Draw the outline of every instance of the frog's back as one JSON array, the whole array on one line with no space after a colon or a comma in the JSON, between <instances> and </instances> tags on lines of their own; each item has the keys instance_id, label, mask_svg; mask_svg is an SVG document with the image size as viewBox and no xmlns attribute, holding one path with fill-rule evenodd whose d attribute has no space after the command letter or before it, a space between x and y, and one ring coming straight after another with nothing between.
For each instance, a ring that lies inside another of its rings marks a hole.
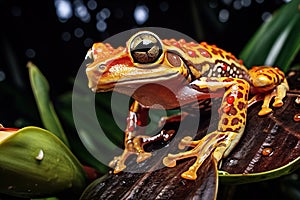
<instances>
[{"instance_id":1,"label":"frog's back","mask_svg":"<svg viewBox=\"0 0 300 200\"><path fill-rule=\"evenodd\" d=\"M170 39L172 40L163 40L164 45L167 47L168 51L175 52L180 55L184 59L191 69L192 73L194 74L195 78L203 77L222 77L239 78L248 80L247 68L244 66L242 61L238 59L231 53L219 48L215 45L210 45L205 42L202 42L198 44L193 42L187 42L183 40L176 41L178 40Z\"/></svg>"}]
</instances>

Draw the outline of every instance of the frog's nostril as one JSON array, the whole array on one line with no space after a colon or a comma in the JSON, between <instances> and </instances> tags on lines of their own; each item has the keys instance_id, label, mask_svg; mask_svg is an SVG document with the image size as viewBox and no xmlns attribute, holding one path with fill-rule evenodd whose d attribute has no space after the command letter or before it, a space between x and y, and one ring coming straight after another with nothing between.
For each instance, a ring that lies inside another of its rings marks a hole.
<instances>
[{"instance_id":1,"label":"frog's nostril","mask_svg":"<svg viewBox=\"0 0 300 200\"><path fill-rule=\"evenodd\" d=\"M98 69L100 72L105 71L106 67L104 64L100 64L99 66L98 64Z\"/></svg>"},{"instance_id":2,"label":"frog's nostril","mask_svg":"<svg viewBox=\"0 0 300 200\"><path fill-rule=\"evenodd\" d=\"M152 63L158 60L159 58L162 54L162 45L158 36L151 32L147 31L143 31L138 33L132 37L130 44L130 51L131 55L135 62L143 64Z\"/></svg>"}]
</instances>

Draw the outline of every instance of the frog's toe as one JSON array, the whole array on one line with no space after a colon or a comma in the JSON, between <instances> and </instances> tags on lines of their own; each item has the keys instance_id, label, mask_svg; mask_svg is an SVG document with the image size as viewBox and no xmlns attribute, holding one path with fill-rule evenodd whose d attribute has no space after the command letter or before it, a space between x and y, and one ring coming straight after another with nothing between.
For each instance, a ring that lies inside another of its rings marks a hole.
<instances>
[{"instance_id":1,"label":"frog's toe","mask_svg":"<svg viewBox=\"0 0 300 200\"><path fill-rule=\"evenodd\" d=\"M178 147L181 151L182 150L187 146L191 145L191 144L193 140L193 138L189 136L187 136L183 138L178 145Z\"/></svg>"},{"instance_id":2,"label":"frog's toe","mask_svg":"<svg viewBox=\"0 0 300 200\"><path fill-rule=\"evenodd\" d=\"M176 159L172 158L173 157L172 154L169 154L168 156L163 159L163 164L168 167L175 167L176 165Z\"/></svg>"},{"instance_id":3,"label":"frog's toe","mask_svg":"<svg viewBox=\"0 0 300 200\"><path fill-rule=\"evenodd\" d=\"M114 172L115 174L120 172L124 170L126 168L126 164L125 166L123 159L122 161L122 156L117 156L109 163L109 167L114 168Z\"/></svg>"},{"instance_id":4,"label":"frog's toe","mask_svg":"<svg viewBox=\"0 0 300 200\"><path fill-rule=\"evenodd\" d=\"M196 180L197 178L197 176L196 171L193 171L189 170L181 174L181 177L189 180Z\"/></svg>"},{"instance_id":5,"label":"frog's toe","mask_svg":"<svg viewBox=\"0 0 300 200\"><path fill-rule=\"evenodd\" d=\"M275 97L274 102L272 105L274 106L272 107L279 107L283 106L284 103L283 102L281 98L277 97Z\"/></svg>"},{"instance_id":6,"label":"frog's toe","mask_svg":"<svg viewBox=\"0 0 300 200\"><path fill-rule=\"evenodd\" d=\"M115 168L114 171L115 175L116 174L122 171L126 168L126 164L125 166L124 163L118 163Z\"/></svg>"},{"instance_id":7,"label":"frog's toe","mask_svg":"<svg viewBox=\"0 0 300 200\"><path fill-rule=\"evenodd\" d=\"M114 159L110 161L108 165L110 166L108 167L114 168L116 165L118 161L120 156L116 156L113 158Z\"/></svg>"},{"instance_id":8,"label":"frog's toe","mask_svg":"<svg viewBox=\"0 0 300 200\"><path fill-rule=\"evenodd\" d=\"M268 107L261 107L263 108L259 111L258 115L261 116L266 115L272 112L272 109Z\"/></svg>"},{"instance_id":9,"label":"frog's toe","mask_svg":"<svg viewBox=\"0 0 300 200\"><path fill-rule=\"evenodd\" d=\"M147 159L152 156L152 154L148 152L142 152L138 153L138 155L136 161L138 163L139 163Z\"/></svg>"}]
</instances>

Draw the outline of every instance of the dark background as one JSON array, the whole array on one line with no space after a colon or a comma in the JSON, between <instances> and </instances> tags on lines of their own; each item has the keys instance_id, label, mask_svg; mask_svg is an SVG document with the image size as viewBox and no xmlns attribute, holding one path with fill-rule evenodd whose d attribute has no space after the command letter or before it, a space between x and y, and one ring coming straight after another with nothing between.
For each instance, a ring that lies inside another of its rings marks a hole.
<instances>
[{"instance_id":1,"label":"dark background","mask_svg":"<svg viewBox=\"0 0 300 200\"><path fill-rule=\"evenodd\" d=\"M23 126L31 123L38 125L39 121L31 92L26 65L27 61L33 61L40 69L49 81L51 89L51 94L55 97L72 89L71 78L75 76L82 62L87 51L91 46L93 42L99 42L112 35L135 27L152 26L174 29L187 35L198 41L206 41L217 45L237 55L252 35L268 16L287 1L280 0L265 1L261 0L196 0L174 1L169 0L155 1L125 1L105 0L101 1L91 0L84 1L76 0L55 0L51 1L29 0L0 0L0 18L1 22L0 41L1 52L0 57L0 122L8 126ZM134 11L138 8L144 8L148 13L148 17L144 23L137 22L134 16ZM64 17L58 14L58 5L64 4L69 5L71 15Z\"/></svg>"}]
</instances>

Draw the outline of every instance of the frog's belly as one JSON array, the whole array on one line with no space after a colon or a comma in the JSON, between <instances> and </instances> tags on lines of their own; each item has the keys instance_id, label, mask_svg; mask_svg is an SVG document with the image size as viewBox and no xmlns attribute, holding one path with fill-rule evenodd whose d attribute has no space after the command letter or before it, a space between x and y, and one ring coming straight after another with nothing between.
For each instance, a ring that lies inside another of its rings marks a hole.
<instances>
[{"instance_id":1,"label":"frog's belly","mask_svg":"<svg viewBox=\"0 0 300 200\"><path fill-rule=\"evenodd\" d=\"M139 87L134 89L130 88L114 88L119 92L130 96L141 104L146 107L150 107L156 109L171 109L180 108L187 105L194 104L198 104L202 100L214 98L223 96L223 93L211 93L198 91L192 88L187 85L182 87L174 88L160 84L150 83L152 84L145 84Z\"/></svg>"}]
</instances>

